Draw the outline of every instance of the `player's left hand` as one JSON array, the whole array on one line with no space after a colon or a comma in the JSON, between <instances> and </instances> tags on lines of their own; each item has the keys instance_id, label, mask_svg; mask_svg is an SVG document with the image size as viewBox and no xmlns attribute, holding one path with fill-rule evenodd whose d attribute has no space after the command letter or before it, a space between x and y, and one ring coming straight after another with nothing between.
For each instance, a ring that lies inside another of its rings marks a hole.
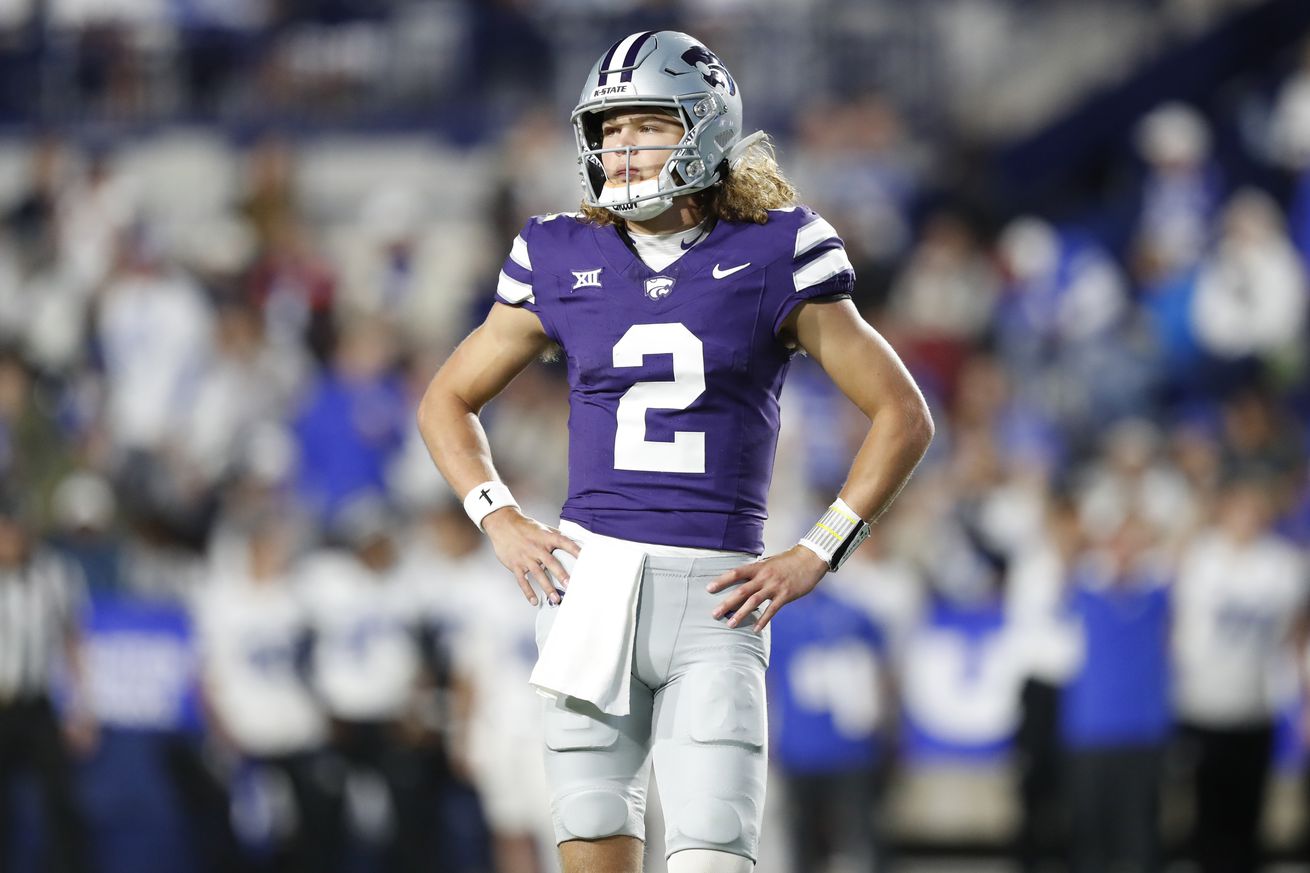
<instances>
[{"instance_id":1,"label":"player's left hand","mask_svg":"<svg viewBox=\"0 0 1310 873\"><path fill-rule=\"evenodd\" d=\"M730 627L736 627L766 600L770 603L752 628L757 632L761 632L782 606L811 592L828 571L828 565L813 552L798 544L787 551L760 561L744 564L717 577L706 588L711 593L717 593L737 583L742 583L718 604L712 615L717 620L732 613L726 624Z\"/></svg>"}]
</instances>

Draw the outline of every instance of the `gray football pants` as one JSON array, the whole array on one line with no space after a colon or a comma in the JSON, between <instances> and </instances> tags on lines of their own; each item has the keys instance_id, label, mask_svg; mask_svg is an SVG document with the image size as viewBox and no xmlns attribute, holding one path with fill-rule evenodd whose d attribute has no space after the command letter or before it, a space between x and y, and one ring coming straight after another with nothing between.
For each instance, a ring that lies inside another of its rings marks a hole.
<instances>
[{"instance_id":1,"label":"gray football pants","mask_svg":"<svg viewBox=\"0 0 1310 873\"><path fill-rule=\"evenodd\" d=\"M728 592L708 593L705 585L743 560L729 557L682 559L649 557L646 561L639 594L629 716L606 716L592 704L573 698L545 702L546 771L552 794L552 812L557 842L628 834L642 840L649 770L653 760L665 818L667 854L697 848L730 852L756 860L765 797L767 737L764 672L769 658L769 630L756 634L749 619L736 629L712 618L712 610ZM539 651L551 629L557 611L542 599L535 632Z\"/></svg>"}]
</instances>

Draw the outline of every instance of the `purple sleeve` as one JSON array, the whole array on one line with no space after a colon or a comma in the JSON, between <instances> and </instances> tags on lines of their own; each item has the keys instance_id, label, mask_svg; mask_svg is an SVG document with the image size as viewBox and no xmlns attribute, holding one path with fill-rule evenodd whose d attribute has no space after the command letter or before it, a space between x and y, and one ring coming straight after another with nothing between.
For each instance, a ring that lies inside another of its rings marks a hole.
<instances>
[{"instance_id":1,"label":"purple sleeve","mask_svg":"<svg viewBox=\"0 0 1310 873\"><path fill-rule=\"evenodd\" d=\"M540 228L540 219L532 218L523 228L513 241L510 252L504 262L498 277L495 298L500 303L525 309L535 314L552 341L562 344L550 318L551 311L549 290L552 286L549 268L534 270L530 250L534 232Z\"/></svg>"},{"instance_id":2,"label":"purple sleeve","mask_svg":"<svg viewBox=\"0 0 1310 873\"><path fill-rule=\"evenodd\" d=\"M802 217L794 237L792 257L781 262L789 265L789 280L779 283L788 286L779 293L778 304L774 314L773 331L776 336L790 313L801 303L815 299L849 295L853 291L855 275L841 239L827 221L809 210L801 210Z\"/></svg>"}]
</instances>

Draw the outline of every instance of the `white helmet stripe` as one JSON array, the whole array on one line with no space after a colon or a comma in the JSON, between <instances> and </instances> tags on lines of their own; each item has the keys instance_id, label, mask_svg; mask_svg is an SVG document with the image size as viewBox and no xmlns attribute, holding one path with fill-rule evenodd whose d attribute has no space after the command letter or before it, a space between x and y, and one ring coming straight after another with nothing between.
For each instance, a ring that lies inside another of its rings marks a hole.
<instances>
[{"instance_id":1,"label":"white helmet stripe","mask_svg":"<svg viewBox=\"0 0 1310 873\"><path fill-rule=\"evenodd\" d=\"M652 32L635 32L614 45L607 54L600 67L600 75L598 79L598 86L603 86L611 83L611 77L622 69L624 65L631 65L634 60L626 60L634 44L650 36ZM608 71L614 69L613 73Z\"/></svg>"}]
</instances>

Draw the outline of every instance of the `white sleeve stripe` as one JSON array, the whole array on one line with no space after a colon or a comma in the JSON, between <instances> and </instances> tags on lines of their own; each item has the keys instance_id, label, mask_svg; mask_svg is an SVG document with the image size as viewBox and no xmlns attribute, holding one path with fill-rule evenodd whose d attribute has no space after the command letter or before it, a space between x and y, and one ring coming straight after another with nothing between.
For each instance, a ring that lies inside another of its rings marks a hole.
<instances>
[{"instance_id":1,"label":"white sleeve stripe","mask_svg":"<svg viewBox=\"0 0 1310 873\"><path fill-rule=\"evenodd\" d=\"M837 237L837 233L830 223L820 217L816 217L815 219L801 228L796 236L794 258L798 258L825 240Z\"/></svg>"},{"instance_id":2,"label":"white sleeve stripe","mask_svg":"<svg viewBox=\"0 0 1310 873\"><path fill-rule=\"evenodd\" d=\"M501 270L497 288L497 294L511 304L517 304L526 301L535 303L532 285L518 281L509 276Z\"/></svg>"},{"instance_id":3,"label":"white sleeve stripe","mask_svg":"<svg viewBox=\"0 0 1310 873\"><path fill-rule=\"evenodd\" d=\"M515 237L510 254L510 258L519 266L525 270L531 272L532 267L526 242L521 235Z\"/></svg>"},{"instance_id":4,"label":"white sleeve stripe","mask_svg":"<svg viewBox=\"0 0 1310 873\"><path fill-rule=\"evenodd\" d=\"M853 269L844 249L833 249L793 273L794 288L797 292L821 283L839 274Z\"/></svg>"}]
</instances>

